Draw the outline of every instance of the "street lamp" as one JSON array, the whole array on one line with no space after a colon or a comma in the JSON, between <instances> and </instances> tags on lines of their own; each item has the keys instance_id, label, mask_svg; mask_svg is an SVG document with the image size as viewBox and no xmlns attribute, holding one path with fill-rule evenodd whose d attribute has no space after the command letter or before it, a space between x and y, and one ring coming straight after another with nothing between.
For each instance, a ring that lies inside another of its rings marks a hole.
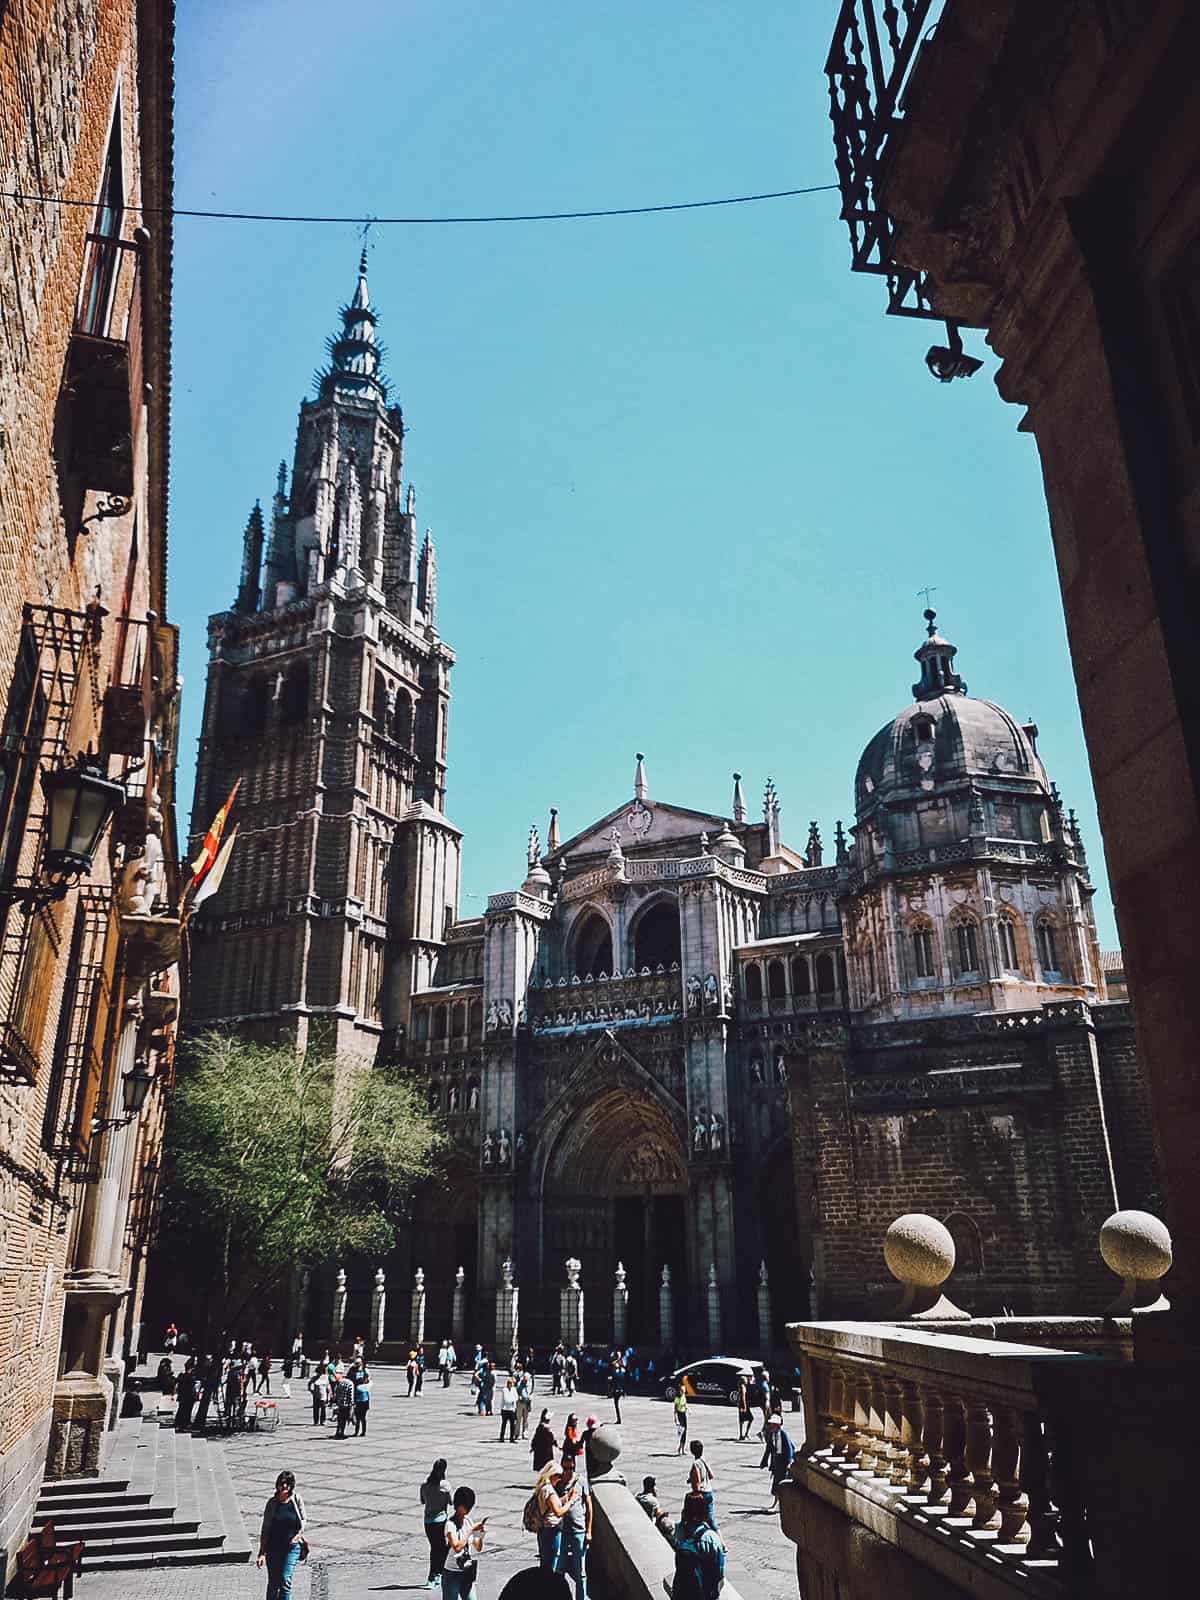
<instances>
[{"instance_id":1,"label":"street lamp","mask_svg":"<svg viewBox=\"0 0 1200 1600\"><path fill-rule=\"evenodd\" d=\"M123 785L105 776L98 757L90 751L79 754L74 765L66 765L41 774L46 803L46 834L42 866L48 881L19 888L0 888L0 904L20 903L28 914L42 904L64 898L71 884L81 876L90 874L98 844L117 805L125 798Z\"/></svg>"},{"instance_id":2,"label":"street lamp","mask_svg":"<svg viewBox=\"0 0 1200 1600\"><path fill-rule=\"evenodd\" d=\"M136 1120L142 1109L154 1078L144 1058L139 1058L132 1067L122 1077L122 1095L124 1116L113 1118L93 1118L91 1131L93 1135L126 1125Z\"/></svg>"}]
</instances>

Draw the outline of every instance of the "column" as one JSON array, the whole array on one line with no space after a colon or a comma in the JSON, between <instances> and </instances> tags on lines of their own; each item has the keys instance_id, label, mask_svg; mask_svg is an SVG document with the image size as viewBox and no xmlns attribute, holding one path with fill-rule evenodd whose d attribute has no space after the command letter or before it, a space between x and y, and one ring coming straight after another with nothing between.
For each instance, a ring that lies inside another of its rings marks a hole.
<instances>
[{"instance_id":1,"label":"column","mask_svg":"<svg viewBox=\"0 0 1200 1600\"><path fill-rule=\"evenodd\" d=\"M613 1338L614 1346L623 1349L626 1343L627 1333L628 1291L626 1279L626 1271L622 1263L618 1262L614 1276L613 1303Z\"/></svg>"},{"instance_id":2,"label":"column","mask_svg":"<svg viewBox=\"0 0 1200 1600\"><path fill-rule=\"evenodd\" d=\"M383 1266L378 1266L375 1271L371 1307L369 1337L373 1354L384 1340L384 1332L386 1305L386 1280Z\"/></svg>"},{"instance_id":3,"label":"column","mask_svg":"<svg viewBox=\"0 0 1200 1600\"><path fill-rule=\"evenodd\" d=\"M759 1339L760 1349L765 1358L770 1351L772 1344L772 1316L770 1290L766 1264L764 1259L760 1265L756 1295Z\"/></svg>"},{"instance_id":4,"label":"column","mask_svg":"<svg viewBox=\"0 0 1200 1600\"><path fill-rule=\"evenodd\" d=\"M452 1305L452 1340L457 1350L465 1345L465 1269L461 1264L456 1271Z\"/></svg>"},{"instance_id":5,"label":"column","mask_svg":"<svg viewBox=\"0 0 1200 1600\"><path fill-rule=\"evenodd\" d=\"M415 1269L411 1304L410 1337L412 1346L419 1349L425 1342L425 1303L426 1295L424 1270L419 1266Z\"/></svg>"},{"instance_id":6,"label":"column","mask_svg":"<svg viewBox=\"0 0 1200 1600\"><path fill-rule=\"evenodd\" d=\"M720 1289L715 1262L710 1262L707 1286L707 1320L709 1340L712 1351L716 1353L720 1351L722 1343Z\"/></svg>"},{"instance_id":7,"label":"column","mask_svg":"<svg viewBox=\"0 0 1200 1600\"><path fill-rule=\"evenodd\" d=\"M668 1264L663 1264L659 1292L660 1342L665 1349L674 1345L673 1296L670 1268Z\"/></svg>"},{"instance_id":8,"label":"column","mask_svg":"<svg viewBox=\"0 0 1200 1600\"><path fill-rule=\"evenodd\" d=\"M343 1337L347 1295L346 1272L345 1267L339 1266L337 1270L333 1300L333 1312L331 1334L331 1340L335 1346L340 1343Z\"/></svg>"}]
</instances>

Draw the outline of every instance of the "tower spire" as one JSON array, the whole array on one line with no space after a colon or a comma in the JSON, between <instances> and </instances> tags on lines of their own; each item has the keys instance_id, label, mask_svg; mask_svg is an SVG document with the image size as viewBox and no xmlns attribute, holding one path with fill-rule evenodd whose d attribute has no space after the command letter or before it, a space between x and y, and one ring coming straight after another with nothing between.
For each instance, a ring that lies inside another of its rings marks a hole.
<instances>
[{"instance_id":1,"label":"tower spire","mask_svg":"<svg viewBox=\"0 0 1200 1600\"><path fill-rule=\"evenodd\" d=\"M341 308L342 330L327 341L329 366L319 374L319 387L322 400L337 392L373 396L386 404L387 382L380 370L385 348L376 338L377 313L371 305L367 280L367 262L365 247L361 254L355 290L350 302Z\"/></svg>"},{"instance_id":2,"label":"tower spire","mask_svg":"<svg viewBox=\"0 0 1200 1600\"><path fill-rule=\"evenodd\" d=\"M779 852L779 825L780 807L777 793L773 780L768 778L764 794L764 819L767 837L767 856L774 856Z\"/></svg>"},{"instance_id":3,"label":"tower spire","mask_svg":"<svg viewBox=\"0 0 1200 1600\"><path fill-rule=\"evenodd\" d=\"M427 528L420 555L418 579L418 609L424 614L426 622L432 626L435 617L437 588L436 567L436 552L430 531Z\"/></svg>"},{"instance_id":4,"label":"tower spire","mask_svg":"<svg viewBox=\"0 0 1200 1600\"><path fill-rule=\"evenodd\" d=\"M243 537L243 558L238 591L234 609L240 613L253 614L258 610L264 537L264 522L260 503L256 500L247 522Z\"/></svg>"}]
</instances>

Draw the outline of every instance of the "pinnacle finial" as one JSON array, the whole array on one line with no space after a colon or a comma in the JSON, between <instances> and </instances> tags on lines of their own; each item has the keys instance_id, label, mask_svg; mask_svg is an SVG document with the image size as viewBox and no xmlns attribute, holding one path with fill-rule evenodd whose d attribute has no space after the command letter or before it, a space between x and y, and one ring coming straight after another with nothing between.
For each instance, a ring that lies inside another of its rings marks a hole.
<instances>
[{"instance_id":1,"label":"pinnacle finial","mask_svg":"<svg viewBox=\"0 0 1200 1600\"><path fill-rule=\"evenodd\" d=\"M644 802L648 797L648 789L644 764L644 754L639 751L636 755L635 782L635 799Z\"/></svg>"},{"instance_id":2,"label":"pinnacle finial","mask_svg":"<svg viewBox=\"0 0 1200 1600\"><path fill-rule=\"evenodd\" d=\"M745 799L742 784L742 774L734 771L733 776L734 787L732 816L735 822L744 823L746 819L746 810Z\"/></svg>"},{"instance_id":3,"label":"pinnacle finial","mask_svg":"<svg viewBox=\"0 0 1200 1600\"><path fill-rule=\"evenodd\" d=\"M936 631L936 611L931 608L927 608L923 614L927 624L927 635L932 637Z\"/></svg>"},{"instance_id":4,"label":"pinnacle finial","mask_svg":"<svg viewBox=\"0 0 1200 1600\"><path fill-rule=\"evenodd\" d=\"M367 248L365 243L360 254L359 273L360 276L365 277L367 273Z\"/></svg>"},{"instance_id":5,"label":"pinnacle finial","mask_svg":"<svg viewBox=\"0 0 1200 1600\"><path fill-rule=\"evenodd\" d=\"M547 839L547 852L552 853L559 848L559 836L558 813L557 808L551 807Z\"/></svg>"},{"instance_id":6,"label":"pinnacle finial","mask_svg":"<svg viewBox=\"0 0 1200 1600\"><path fill-rule=\"evenodd\" d=\"M538 827L534 824L529 830L527 854L527 866L531 869L539 862L541 853Z\"/></svg>"}]
</instances>

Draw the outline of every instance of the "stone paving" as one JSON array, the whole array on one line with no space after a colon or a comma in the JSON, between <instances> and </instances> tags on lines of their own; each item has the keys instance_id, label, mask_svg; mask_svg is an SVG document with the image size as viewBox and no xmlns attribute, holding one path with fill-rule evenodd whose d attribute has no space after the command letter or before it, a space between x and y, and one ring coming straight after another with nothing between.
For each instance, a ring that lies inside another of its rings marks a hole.
<instances>
[{"instance_id":1,"label":"stone paving","mask_svg":"<svg viewBox=\"0 0 1200 1600\"><path fill-rule=\"evenodd\" d=\"M368 1435L337 1442L332 1427L314 1428L305 1384L294 1380L291 1399L281 1396L282 1379L273 1382L281 1420L275 1433L237 1433L224 1446L247 1530L255 1541L262 1508L279 1469L291 1468L307 1507L312 1556L293 1581L293 1600L362 1600L423 1590L427 1556L417 1487L437 1455L448 1458L450 1484L470 1483L477 1492L480 1512L491 1519L478 1585L480 1600L495 1600L509 1575L534 1560L535 1540L521 1528L521 1512L532 1482L527 1443L498 1443L499 1417L478 1417L470 1400L466 1374L457 1375L449 1391L427 1381L423 1395L408 1400L402 1369L375 1366ZM769 1476L759 1469L761 1443L739 1443L733 1407L694 1404L690 1411L691 1437L700 1437L716 1477L716 1507L728 1550L727 1576L747 1600L796 1600L794 1550L769 1506ZM78 1600L262 1600L266 1574L249 1566L198 1566L84 1575L76 1589ZM621 1470L635 1491L646 1473L656 1475L661 1499L677 1507L685 1484L686 1464L676 1455L672 1410L662 1401L632 1396L623 1401ZM548 1395L549 1381L539 1377L532 1421L543 1404L551 1406L559 1437L568 1409L612 1421L612 1402L582 1393L568 1404ZM784 1421L799 1444L799 1416Z\"/></svg>"}]
</instances>

